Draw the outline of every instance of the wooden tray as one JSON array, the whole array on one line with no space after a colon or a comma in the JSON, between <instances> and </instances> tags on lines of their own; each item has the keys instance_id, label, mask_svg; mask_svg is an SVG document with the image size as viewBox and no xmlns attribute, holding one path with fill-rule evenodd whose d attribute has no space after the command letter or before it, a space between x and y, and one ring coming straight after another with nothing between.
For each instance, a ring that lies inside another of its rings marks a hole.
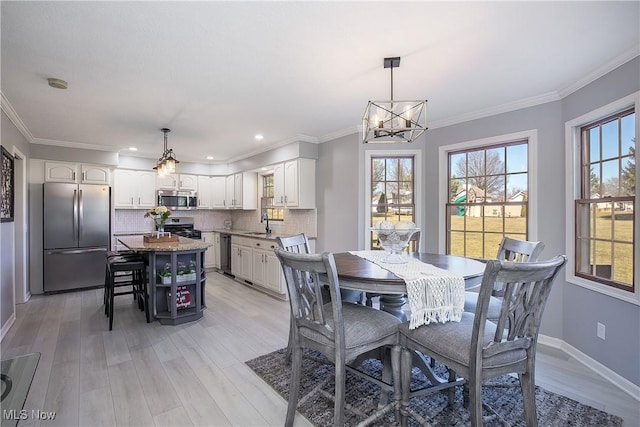
<instances>
[{"instance_id":1,"label":"wooden tray","mask_svg":"<svg viewBox=\"0 0 640 427\"><path fill-rule=\"evenodd\" d=\"M178 242L178 239L179 241L178 235L173 234L169 236L169 235L162 236L158 237L154 234L150 235L144 235L142 240L146 243L157 243Z\"/></svg>"}]
</instances>

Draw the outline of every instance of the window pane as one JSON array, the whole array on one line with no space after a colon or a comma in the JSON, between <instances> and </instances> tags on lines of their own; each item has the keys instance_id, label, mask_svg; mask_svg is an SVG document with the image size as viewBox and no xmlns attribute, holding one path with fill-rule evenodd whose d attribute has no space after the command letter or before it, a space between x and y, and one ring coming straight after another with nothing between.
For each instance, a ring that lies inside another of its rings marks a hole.
<instances>
[{"instance_id":1,"label":"window pane","mask_svg":"<svg viewBox=\"0 0 640 427\"><path fill-rule=\"evenodd\" d=\"M505 201L505 175L497 175L493 176L487 177L487 188L486 201Z\"/></svg>"},{"instance_id":2,"label":"window pane","mask_svg":"<svg viewBox=\"0 0 640 427\"><path fill-rule=\"evenodd\" d=\"M509 146L506 148L507 154L507 172L509 173L524 172L528 170L527 149L527 145L523 144Z\"/></svg>"},{"instance_id":3,"label":"window pane","mask_svg":"<svg viewBox=\"0 0 640 427\"><path fill-rule=\"evenodd\" d=\"M600 154L600 142L599 133L600 131L598 127L592 129L588 131L589 145L589 160L591 163L599 161L601 159Z\"/></svg>"},{"instance_id":4,"label":"window pane","mask_svg":"<svg viewBox=\"0 0 640 427\"><path fill-rule=\"evenodd\" d=\"M466 176L466 157L465 153L460 153L456 154L451 154L449 161L449 169L451 172L451 176L459 178Z\"/></svg>"},{"instance_id":5,"label":"window pane","mask_svg":"<svg viewBox=\"0 0 640 427\"><path fill-rule=\"evenodd\" d=\"M498 251L499 246L501 241L503 237L502 234L487 233L484 237L485 252L483 256L485 258L496 258Z\"/></svg>"},{"instance_id":6,"label":"window pane","mask_svg":"<svg viewBox=\"0 0 640 427\"><path fill-rule=\"evenodd\" d=\"M505 147L498 147L500 148L488 149L486 152L486 159L487 165L492 165L487 168L487 174L505 174Z\"/></svg>"},{"instance_id":7,"label":"window pane","mask_svg":"<svg viewBox=\"0 0 640 427\"><path fill-rule=\"evenodd\" d=\"M599 203L597 211L595 216L595 220L591 224L591 231L590 236L597 238L595 239L611 240L612 234L611 228L612 226L612 220L611 203Z\"/></svg>"},{"instance_id":8,"label":"window pane","mask_svg":"<svg viewBox=\"0 0 640 427\"><path fill-rule=\"evenodd\" d=\"M482 176L486 174L485 165L485 159L484 150L479 150L481 151L476 151L467 153L467 175L470 177L475 177Z\"/></svg>"},{"instance_id":9,"label":"window pane","mask_svg":"<svg viewBox=\"0 0 640 427\"><path fill-rule=\"evenodd\" d=\"M612 279L620 283L631 284L633 275L633 244L628 244L616 243L614 246L615 255L613 259L613 269Z\"/></svg>"},{"instance_id":10,"label":"window pane","mask_svg":"<svg viewBox=\"0 0 640 427\"><path fill-rule=\"evenodd\" d=\"M608 161L602 163L602 185L604 193L603 196L612 196L614 197L619 195L619 162L617 159Z\"/></svg>"},{"instance_id":11,"label":"window pane","mask_svg":"<svg viewBox=\"0 0 640 427\"><path fill-rule=\"evenodd\" d=\"M465 236L465 252L464 256L469 257L474 257L483 258L483 235L480 233L471 233L467 232Z\"/></svg>"},{"instance_id":12,"label":"window pane","mask_svg":"<svg viewBox=\"0 0 640 427\"><path fill-rule=\"evenodd\" d=\"M411 182L413 181L413 177L412 164L413 163L412 159L399 159L400 173L399 177L400 181Z\"/></svg>"},{"instance_id":13,"label":"window pane","mask_svg":"<svg viewBox=\"0 0 640 427\"><path fill-rule=\"evenodd\" d=\"M398 179L398 159L387 159L386 164L386 173L385 178L388 182L390 180L397 181Z\"/></svg>"},{"instance_id":14,"label":"window pane","mask_svg":"<svg viewBox=\"0 0 640 427\"><path fill-rule=\"evenodd\" d=\"M619 156L618 145L618 121L616 120L602 125L602 158L607 159L617 157Z\"/></svg>"},{"instance_id":15,"label":"window pane","mask_svg":"<svg viewBox=\"0 0 640 427\"><path fill-rule=\"evenodd\" d=\"M614 234L613 238L617 241L633 243L634 219L634 203L631 201L622 202L616 203L616 209L614 217Z\"/></svg>"},{"instance_id":16,"label":"window pane","mask_svg":"<svg viewBox=\"0 0 640 427\"><path fill-rule=\"evenodd\" d=\"M621 119L621 155L625 155L630 153L630 149L635 146L635 113L626 116Z\"/></svg>"},{"instance_id":17,"label":"window pane","mask_svg":"<svg viewBox=\"0 0 640 427\"><path fill-rule=\"evenodd\" d=\"M620 194L624 196L635 196L635 158L631 157L627 157L622 159L621 179L620 188Z\"/></svg>"},{"instance_id":18,"label":"window pane","mask_svg":"<svg viewBox=\"0 0 640 427\"><path fill-rule=\"evenodd\" d=\"M465 234L462 232L452 232L450 235L450 248L449 253L452 255L465 256L464 249L464 238Z\"/></svg>"},{"instance_id":19,"label":"window pane","mask_svg":"<svg viewBox=\"0 0 640 427\"><path fill-rule=\"evenodd\" d=\"M465 227L465 220L464 211L465 213L464 207L452 207L450 211L449 220L451 230L463 231Z\"/></svg>"}]
</instances>

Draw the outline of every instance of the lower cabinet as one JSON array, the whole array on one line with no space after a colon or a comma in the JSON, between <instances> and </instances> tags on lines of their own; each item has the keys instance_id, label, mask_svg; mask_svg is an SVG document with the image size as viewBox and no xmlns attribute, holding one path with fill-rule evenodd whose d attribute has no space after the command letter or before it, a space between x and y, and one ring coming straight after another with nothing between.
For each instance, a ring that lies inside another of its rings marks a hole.
<instances>
[{"instance_id":1,"label":"lower cabinet","mask_svg":"<svg viewBox=\"0 0 640 427\"><path fill-rule=\"evenodd\" d=\"M154 311L154 316L163 324L175 325L196 320L204 316L202 311L205 307L205 294L206 272L204 266L205 250L191 251L154 252L150 253L149 262L152 286L151 291L151 306Z\"/></svg>"},{"instance_id":2,"label":"lower cabinet","mask_svg":"<svg viewBox=\"0 0 640 427\"><path fill-rule=\"evenodd\" d=\"M212 246L208 247L205 253L205 260L204 264L205 268L209 269L216 268L220 268L220 260L219 247L220 249L219 233L213 232L202 232L202 238L206 243L210 243Z\"/></svg>"},{"instance_id":3,"label":"lower cabinet","mask_svg":"<svg viewBox=\"0 0 640 427\"><path fill-rule=\"evenodd\" d=\"M277 246L275 242L271 240L246 238L233 236L231 248L232 252L232 273L237 279L242 280L272 293L276 294L280 297L286 297L286 289L284 277L279 261L275 255L274 250Z\"/></svg>"}]
</instances>

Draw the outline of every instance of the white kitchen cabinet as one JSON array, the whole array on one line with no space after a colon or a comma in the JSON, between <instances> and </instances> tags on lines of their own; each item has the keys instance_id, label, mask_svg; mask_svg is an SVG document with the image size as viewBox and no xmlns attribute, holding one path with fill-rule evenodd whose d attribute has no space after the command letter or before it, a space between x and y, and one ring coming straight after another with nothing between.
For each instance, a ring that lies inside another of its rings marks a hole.
<instances>
[{"instance_id":1,"label":"white kitchen cabinet","mask_svg":"<svg viewBox=\"0 0 640 427\"><path fill-rule=\"evenodd\" d=\"M221 267L221 260L220 239L220 233L216 232L214 232L214 238L213 245L215 250L214 251L214 267L218 269L222 268Z\"/></svg>"},{"instance_id":2,"label":"white kitchen cabinet","mask_svg":"<svg viewBox=\"0 0 640 427\"><path fill-rule=\"evenodd\" d=\"M159 176L157 180L157 188L164 190L176 190L193 191L197 191L198 185L198 175L176 174L168 174L161 177Z\"/></svg>"},{"instance_id":3,"label":"white kitchen cabinet","mask_svg":"<svg viewBox=\"0 0 640 427\"><path fill-rule=\"evenodd\" d=\"M253 279L252 283L273 292L280 294L285 294L284 283L284 278L280 263L273 250L278 246L274 241L257 239L253 241L252 256L253 261L252 266Z\"/></svg>"},{"instance_id":4,"label":"white kitchen cabinet","mask_svg":"<svg viewBox=\"0 0 640 427\"><path fill-rule=\"evenodd\" d=\"M298 209L311 209L316 207L315 200L315 160L311 159L301 158L275 165L274 168L274 206Z\"/></svg>"},{"instance_id":5,"label":"white kitchen cabinet","mask_svg":"<svg viewBox=\"0 0 640 427\"><path fill-rule=\"evenodd\" d=\"M113 188L114 194L114 206L116 209L121 208L128 209L145 208L153 208L156 204L156 173L152 171L141 171L121 169L116 169L114 173L114 184Z\"/></svg>"},{"instance_id":6,"label":"white kitchen cabinet","mask_svg":"<svg viewBox=\"0 0 640 427\"><path fill-rule=\"evenodd\" d=\"M236 279L243 280L250 282L252 281L252 251L250 239L234 236L232 236L231 250L232 254L231 258L232 266L232 273Z\"/></svg>"},{"instance_id":7,"label":"white kitchen cabinet","mask_svg":"<svg viewBox=\"0 0 640 427\"><path fill-rule=\"evenodd\" d=\"M204 264L207 269L215 268L215 263L217 251L220 248L215 246L215 234L218 233L210 232L202 232L202 239L207 243L209 243L213 246L208 247L205 253L205 259ZM219 260L219 254L218 257Z\"/></svg>"},{"instance_id":8,"label":"white kitchen cabinet","mask_svg":"<svg viewBox=\"0 0 640 427\"><path fill-rule=\"evenodd\" d=\"M252 209L257 209L257 173L253 172L243 172L227 176L225 185L226 189L225 204L226 208L251 210Z\"/></svg>"},{"instance_id":9,"label":"white kitchen cabinet","mask_svg":"<svg viewBox=\"0 0 640 427\"><path fill-rule=\"evenodd\" d=\"M212 177L206 176L197 176L198 184L197 190L198 202L198 209L208 209L212 208L213 190L213 186Z\"/></svg>"},{"instance_id":10,"label":"white kitchen cabinet","mask_svg":"<svg viewBox=\"0 0 640 427\"><path fill-rule=\"evenodd\" d=\"M106 166L87 164L81 164L65 162L51 162L45 162L45 182L60 182L110 185L110 169Z\"/></svg>"},{"instance_id":11,"label":"white kitchen cabinet","mask_svg":"<svg viewBox=\"0 0 640 427\"><path fill-rule=\"evenodd\" d=\"M214 209L222 209L226 207L226 177L222 176L214 176L211 180L211 185L212 189L211 194L211 207Z\"/></svg>"}]
</instances>

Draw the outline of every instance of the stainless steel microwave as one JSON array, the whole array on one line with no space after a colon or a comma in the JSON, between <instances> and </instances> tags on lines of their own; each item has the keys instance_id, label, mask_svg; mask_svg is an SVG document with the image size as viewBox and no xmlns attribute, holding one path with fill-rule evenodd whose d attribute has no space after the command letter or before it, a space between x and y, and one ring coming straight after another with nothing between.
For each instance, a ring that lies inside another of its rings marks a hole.
<instances>
[{"instance_id":1,"label":"stainless steel microwave","mask_svg":"<svg viewBox=\"0 0 640 427\"><path fill-rule=\"evenodd\" d=\"M165 206L173 210L188 210L197 208L197 195L196 191L187 191L165 190L157 190L157 202L158 206Z\"/></svg>"}]
</instances>

